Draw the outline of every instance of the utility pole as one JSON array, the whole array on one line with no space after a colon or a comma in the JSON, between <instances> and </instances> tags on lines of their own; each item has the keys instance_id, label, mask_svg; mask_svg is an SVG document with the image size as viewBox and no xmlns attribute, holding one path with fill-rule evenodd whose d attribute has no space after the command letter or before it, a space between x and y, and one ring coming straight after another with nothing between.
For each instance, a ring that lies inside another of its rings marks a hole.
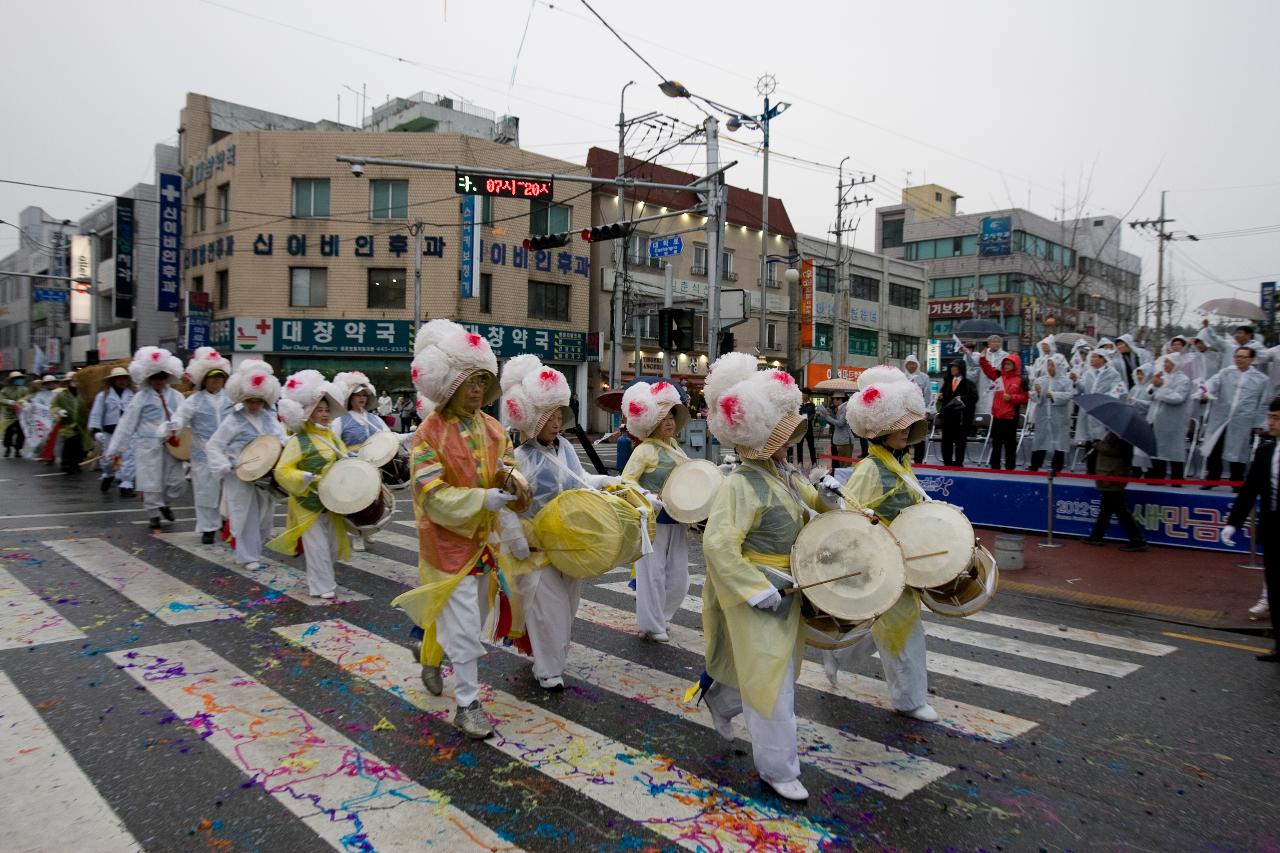
<instances>
[{"instance_id":1,"label":"utility pole","mask_svg":"<svg viewBox=\"0 0 1280 853\"><path fill-rule=\"evenodd\" d=\"M1130 221L1129 226L1133 229L1141 228L1150 231L1154 231L1158 240L1157 273L1155 308L1155 333L1157 337L1164 335L1166 304L1164 292L1164 258L1166 242L1177 239L1199 241L1197 236L1181 232L1176 234L1167 230L1165 226L1177 220L1167 218L1165 200L1167 191L1161 191L1160 216L1156 219Z\"/></svg>"},{"instance_id":2,"label":"utility pole","mask_svg":"<svg viewBox=\"0 0 1280 853\"><path fill-rule=\"evenodd\" d=\"M621 291L626 281L625 263L626 259L626 247L621 239L614 244L614 285L611 296L613 334L611 335L610 390L618 390L621 381L620 364L623 347L624 299ZM620 97L620 108L618 124L617 178L625 173L625 134L628 126L625 115L625 91L636 81L630 81L623 86ZM624 187L620 181L617 186L617 222L625 218L624 206L625 202ZM635 376L639 377L639 361L637 356Z\"/></svg>"},{"instance_id":3,"label":"utility pole","mask_svg":"<svg viewBox=\"0 0 1280 853\"><path fill-rule=\"evenodd\" d=\"M759 275L760 307L759 327L758 334L760 355L767 367L767 293L766 278L768 266L769 206L769 130L771 115L769 95L774 90L774 84L771 76L766 75L758 85L764 96L764 108L761 118L763 137L762 153L763 165L760 263Z\"/></svg>"},{"instance_id":4,"label":"utility pole","mask_svg":"<svg viewBox=\"0 0 1280 853\"><path fill-rule=\"evenodd\" d=\"M89 236L90 252L89 277L90 315L90 346L96 354L98 348L98 311L97 248L98 236L96 231L91 231ZM71 339L69 334L67 353L64 357L64 362L69 368L74 359L70 351ZM89 358L86 354L86 363Z\"/></svg>"},{"instance_id":5,"label":"utility pole","mask_svg":"<svg viewBox=\"0 0 1280 853\"><path fill-rule=\"evenodd\" d=\"M414 272L415 276L414 293L414 334L416 335L422 324L422 260L423 248L422 244L424 223L422 219L417 218L412 229L415 240L415 263Z\"/></svg>"},{"instance_id":6,"label":"utility pole","mask_svg":"<svg viewBox=\"0 0 1280 853\"><path fill-rule=\"evenodd\" d=\"M722 191L718 160L718 120L713 116L708 116L703 123L706 136L706 159L708 176L712 178L707 188L707 220L706 224L708 295L708 362L713 364L719 355L720 315L720 292L721 288L719 262L720 256ZM710 455L710 442L708 442L708 452Z\"/></svg>"},{"instance_id":7,"label":"utility pole","mask_svg":"<svg viewBox=\"0 0 1280 853\"><path fill-rule=\"evenodd\" d=\"M673 296L674 268L669 261L664 264L664 286L663 307L669 310L672 306ZM671 352L662 352L663 378L669 380L671 376Z\"/></svg>"},{"instance_id":8,"label":"utility pole","mask_svg":"<svg viewBox=\"0 0 1280 853\"><path fill-rule=\"evenodd\" d=\"M844 208L871 203L870 196L851 199L846 198L846 194L855 187L875 181L875 174L868 178L853 179L846 185L843 179L843 165L850 158L846 156L839 164L835 227L832 231L836 242L836 297L835 338L832 342L832 376L839 376L839 366L848 353L849 318L851 293L850 275L846 273L842 238L844 232L855 230L844 226Z\"/></svg>"}]
</instances>

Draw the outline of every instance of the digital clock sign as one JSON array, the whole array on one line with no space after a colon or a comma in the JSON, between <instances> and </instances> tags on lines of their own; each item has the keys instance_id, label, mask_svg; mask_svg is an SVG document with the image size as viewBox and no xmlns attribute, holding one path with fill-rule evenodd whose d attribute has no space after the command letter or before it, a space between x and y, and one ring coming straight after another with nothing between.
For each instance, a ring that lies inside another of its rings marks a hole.
<instances>
[{"instance_id":1,"label":"digital clock sign","mask_svg":"<svg viewBox=\"0 0 1280 853\"><path fill-rule=\"evenodd\" d=\"M550 199L553 193L554 181L488 175L481 173L474 173L455 171L455 193L466 195L495 196L523 199Z\"/></svg>"}]
</instances>

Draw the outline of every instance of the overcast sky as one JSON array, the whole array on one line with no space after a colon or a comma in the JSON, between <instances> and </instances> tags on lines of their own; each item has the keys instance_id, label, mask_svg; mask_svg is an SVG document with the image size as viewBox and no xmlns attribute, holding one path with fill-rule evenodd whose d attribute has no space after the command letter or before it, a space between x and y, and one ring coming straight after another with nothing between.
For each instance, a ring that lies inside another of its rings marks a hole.
<instances>
[{"instance_id":1,"label":"overcast sky","mask_svg":"<svg viewBox=\"0 0 1280 853\"><path fill-rule=\"evenodd\" d=\"M879 176L862 190L874 200L860 209L856 245L871 249L875 206L896 203L904 183L938 182L960 193L963 213L1019 205L1045 216L1110 213L1130 219L1156 217L1162 188L1176 229L1204 235L1274 225L1275 232L1174 244L1171 272L1191 308L1216 295L1258 299L1258 281L1280 278L1280 178L1276 48L1280 3L1105 0L1006 3L705 0L589 0L656 69L699 93L749 112L761 109L755 80L767 71L777 77L776 96L793 106L772 125L771 187L801 232L823 235L834 222L835 164L848 155L847 170ZM484 108L520 116L523 147L582 163L589 145L615 146L619 91L628 80L627 114L661 111L688 122L701 121L693 105L661 96L657 76L596 21L580 0L382 0L373 4L315 0L131 0L127 2L7 2L0 42L0 178L115 194L152 176L152 145L174 141L185 92L192 91L306 119L337 118L352 124L358 115L354 90L367 86L369 107L423 90L465 98ZM0 183L0 218L14 222L23 206L40 205L55 217L77 219L100 200L91 194L52 191ZM739 159L729 180L759 190L760 157L745 146L726 144L722 159ZM1155 240L1125 228L1122 246L1144 257L1144 283L1155 281ZM679 147L659 161L700 172L703 148ZM0 256L15 249L17 233L0 226ZM643 154L660 140L641 131L629 143ZM759 134L745 129L723 136L758 143Z\"/></svg>"}]
</instances>

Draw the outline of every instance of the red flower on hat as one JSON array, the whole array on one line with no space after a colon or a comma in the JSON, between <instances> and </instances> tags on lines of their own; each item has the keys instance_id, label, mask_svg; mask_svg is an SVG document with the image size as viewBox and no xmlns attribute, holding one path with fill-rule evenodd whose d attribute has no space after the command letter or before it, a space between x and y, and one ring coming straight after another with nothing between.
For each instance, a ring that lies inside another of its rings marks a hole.
<instances>
[{"instance_id":1,"label":"red flower on hat","mask_svg":"<svg viewBox=\"0 0 1280 853\"><path fill-rule=\"evenodd\" d=\"M256 388L260 387L263 383L265 379L265 375L261 374L257 374L252 378L250 383L252 387Z\"/></svg>"},{"instance_id":2,"label":"red flower on hat","mask_svg":"<svg viewBox=\"0 0 1280 853\"><path fill-rule=\"evenodd\" d=\"M158 351L154 351L156 352L151 353L151 360L155 361L159 361L161 357L161 353Z\"/></svg>"},{"instance_id":3,"label":"red flower on hat","mask_svg":"<svg viewBox=\"0 0 1280 853\"><path fill-rule=\"evenodd\" d=\"M879 389L873 386L861 392L860 397L862 403L867 406L871 406L881 397L881 393Z\"/></svg>"},{"instance_id":4,"label":"red flower on hat","mask_svg":"<svg viewBox=\"0 0 1280 853\"><path fill-rule=\"evenodd\" d=\"M646 413L647 409L647 406L638 400L633 400L629 403L628 410L628 415L631 417L639 417Z\"/></svg>"},{"instance_id":5,"label":"red flower on hat","mask_svg":"<svg viewBox=\"0 0 1280 853\"><path fill-rule=\"evenodd\" d=\"M211 351L207 356L207 360L219 360L221 357L217 351Z\"/></svg>"},{"instance_id":6,"label":"red flower on hat","mask_svg":"<svg viewBox=\"0 0 1280 853\"><path fill-rule=\"evenodd\" d=\"M286 387L290 389L296 388L301 383L295 378L290 378L286 383Z\"/></svg>"},{"instance_id":7,"label":"red flower on hat","mask_svg":"<svg viewBox=\"0 0 1280 853\"><path fill-rule=\"evenodd\" d=\"M420 371L416 365L411 368L411 377L415 384L419 377Z\"/></svg>"},{"instance_id":8,"label":"red flower on hat","mask_svg":"<svg viewBox=\"0 0 1280 853\"><path fill-rule=\"evenodd\" d=\"M543 370L539 375L539 380L544 388L549 388L555 385L559 376L557 371L548 368Z\"/></svg>"},{"instance_id":9,"label":"red flower on hat","mask_svg":"<svg viewBox=\"0 0 1280 853\"><path fill-rule=\"evenodd\" d=\"M670 383L663 381L659 381L651 386L650 390L651 394L656 395L671 387Z\"/></svg>"},{"instance_id":10,"label":"red flower on hat","mask_svg":"<svg viewBox=\"0 0 1280 853\"><path fill-rule=\"evenodd\" d=\"M726 422L731 427L736 426L741 420L743 416L743 411L741 402L738 396L734 394L723 396L719 403L720 411Z\"/></svg>"},{"instance_id":11,"label":"red flower on hat","mask_svg":"<svg viewBox=\"0 0 1280 853\"><path fill-rule=\"evenodd\" d=\"M790 386L795 384L794 378L786 372L777 370L772 371L772 378L784 385Z\"/></svg>"},{"instance_id":12,"label":"red flower on hat","mask_svg":"<svg viewBox=\"0 0 1280 853\"><path fill-rule=\"evenodd\" d=\"M473 348L481 348L484 343L484 338L478 334L472 333L468 333L466 337L467 345Z\"/></svg>"},{"instance_id":13,"label":"red flower on hat","mask_svg":"<svg viewBox=\"0 0 1280 853\"><path fill-rule=\"evenodd\" d=\"M513 399L507 399L506 404L509 418L513 420L519 420L521 417L520 405Z\"/></svg>"}]
</instances>

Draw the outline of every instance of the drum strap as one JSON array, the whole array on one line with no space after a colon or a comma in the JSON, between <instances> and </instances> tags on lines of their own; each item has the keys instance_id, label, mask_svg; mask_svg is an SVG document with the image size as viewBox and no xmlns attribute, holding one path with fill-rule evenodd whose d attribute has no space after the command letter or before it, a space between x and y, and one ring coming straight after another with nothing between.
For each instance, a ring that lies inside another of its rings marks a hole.
<instances>
[{"instance_id":1,"label":"drum strap","mask_svg":"<svg viewBox=\"0 0 1280 853\"><path fill-rule=\"evenodd\" d=\"M891 472L898 476L909 489L920 497L922 501L927 502L934 500L923 489L911 468L899 460L891 453L880 445L872 445L868 451Z\"/></svg>"}]
</instances>

